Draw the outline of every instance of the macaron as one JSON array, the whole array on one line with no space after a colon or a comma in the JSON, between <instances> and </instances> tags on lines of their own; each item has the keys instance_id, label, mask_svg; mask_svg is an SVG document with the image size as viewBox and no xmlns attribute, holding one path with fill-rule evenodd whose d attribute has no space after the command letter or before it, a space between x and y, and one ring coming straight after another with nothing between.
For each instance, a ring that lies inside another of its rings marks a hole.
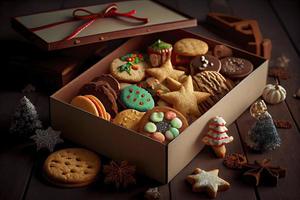
<instances>
[{"instance_id":1,"label":"macaron","mask_svg":"<svg viewBox=\"0 0 300 200\"><path fill-rule=\"evenodd\" d=\"M109 116L105 109L105 108L99 99L92 95L83 95L85 96L80 95L75 97L74 97L71 102L71 106L72 105L85 111L91 114L101 118L109 121L110 119L110 114Z\"/></svg>"}]
</instances>

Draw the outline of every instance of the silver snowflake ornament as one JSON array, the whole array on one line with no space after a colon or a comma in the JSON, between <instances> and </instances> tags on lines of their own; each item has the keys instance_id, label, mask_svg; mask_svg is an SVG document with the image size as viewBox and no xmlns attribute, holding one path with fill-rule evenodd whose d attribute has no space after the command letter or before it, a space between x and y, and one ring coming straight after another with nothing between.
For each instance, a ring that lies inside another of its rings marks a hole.
<instances>
[{"instance_id":1,"label":"silver snowflake ornament","mask_svg":"<svg viewBox=\"0 0 300 200\"><path fill-rule=\"evenodd\" d=\"M46 148L51 152L53 152L54 148L55 148L56 144L64 142L60 137L61 132L53 130L52 127L47 127L49 128L45 130L39 129L35 131L35 135L31 136L30 138L34 140L36 144L37 148L37 152L38 151L41 149Z\"/></svg>"}]
</instances>

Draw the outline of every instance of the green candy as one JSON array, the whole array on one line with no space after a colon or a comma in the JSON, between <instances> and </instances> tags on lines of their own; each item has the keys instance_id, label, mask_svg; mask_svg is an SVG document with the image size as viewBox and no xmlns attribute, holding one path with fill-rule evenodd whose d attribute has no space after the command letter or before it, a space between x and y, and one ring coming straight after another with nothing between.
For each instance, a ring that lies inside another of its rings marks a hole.
<instances>
[{"instance_id":1,"label":"green candy","mask_svg":"<svg viewBox=\"0 0 300 200\"><path fill-rule=\"evenodd\" d=\"M172 127L179 129L182 127L182 122L179 118L175 117L177 118L172 119L170 123L171 123Z\"/></svg>"},{"instance_id":2,"label":"green candy","mask_svg":"<svg viewBox=\"0 0 300 200\"><path fill-rule=\"evenodd\" d=\"M155 124L153 122L149 122L145 124L147 125L144 126L144 130L150 133L152 133L156 132L157 128Z\"/></svg>"},{"instance_id":3,"label":"green candy","mask_svg":"<svg viewBox=\"0 0 300 200\"><path fill-rule=\"evenodd\" d=\"M178 136L179 134L179 130L176 128L171 127L168 131L166 131L165 135L168 140L172 140Z\"/></svg>"},{"instance_id":4,"label":"green candy","mask_svg":"<svg viewBox=\"0 0 300 200\"><path fill-rule=\"evenodd\" d=\"M164 117L164 113L162 112L153 112L150 117L151 121L154 122L159 122L163 121Z\"/></svg>"}]
</instances>

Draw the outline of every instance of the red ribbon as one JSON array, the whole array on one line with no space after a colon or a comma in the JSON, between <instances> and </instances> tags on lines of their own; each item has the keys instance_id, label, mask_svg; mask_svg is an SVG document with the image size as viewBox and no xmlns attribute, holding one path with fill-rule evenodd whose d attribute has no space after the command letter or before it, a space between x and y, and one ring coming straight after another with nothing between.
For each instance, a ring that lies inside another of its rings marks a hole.
<instances>
[{"instance_id":1,"label":"red ribbon","mask_svg":"<svg viewBox=\"0 0 300 200\"><path fill-rule=\"evenodd\" d=\"M37 31L55 26L66 23L82 20L86 20L88 22L86 22L82 25L78 27L69 35L65 38L62 40L69 40L74 38L75 37L82 31L89 26L98 19L101 18L119 17L123 17L130 18L135 20L140 21L143 23L148 23L148 18L142 18L134 16L135 13L136 15L136 10L132 10L126 13L119 13L117 10L117 5L115 4L109 4L104 11L98 13L94 13L88 10L81 8L77 9L73 11L73 18L71 19L53 23L45 25L39 27L31 28L30 30L34 32ZM79 12L83 12L88 14L86 15L78 15Z\"/></svg>"}]
</instances>

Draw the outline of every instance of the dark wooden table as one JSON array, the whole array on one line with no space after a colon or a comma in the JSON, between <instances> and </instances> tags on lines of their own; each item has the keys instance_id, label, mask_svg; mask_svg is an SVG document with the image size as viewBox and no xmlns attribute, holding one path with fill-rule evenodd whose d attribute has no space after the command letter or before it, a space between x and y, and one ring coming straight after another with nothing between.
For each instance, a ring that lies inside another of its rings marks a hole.
<instances>
[{"instance_id":1,"label":"dark wooden table","mask_svg":"<svg viewBox=\"0 0 300 200\"><path fill-rule=\"evenodd\" d=\"M220 169L220 176L231 183L231 188L226 192L218 194L218 199L300 199L300 150L299 146L300 140L300 101L291 96L300 85L300 62L299 58L300 46L300 30L299 26L300 12L300 1L292 0L287 1L281 0L264 1L260 0L249 0L245 1L235 0L178 0L170 1L164 0L165 3L191 15L199 20L200 26L188 29L196 33L220 40L218 36L210 32L202 26L202 22L209 11L217 11L258 20L264 36L271 39L273 44L271 66L278 56L284 55L290 59L288 68L290 76L288 80L281 80L280 84L287 90L287 99L282 103L268 107L271 114L275 119L284 119L291 122L292 128L288 130L278 129L282 142L281 147L274 151L262 154L256 154L249 152L243 143L243 139L253 121L247 109L234 123L229 126L229 132L236 139L227 148L229 153L237 152L245 154L250 162L258 159L271 158L273 163L287 168L287 174L285 178L280 180L277 187L252 187L245 184L240 180L238 172L225 168L222 163L222 159L216 159L209 148L204 148L168 185L162 185L145 177L139 177L137 185L129 190L117 192L104 185L102 181L103 177L93 185L77 189L64 189L55 187L46 183L41 176L41 166L48 153L44 152L36 153L32 143L17 140L9 136L8 129L11 115L18 101L23 95L19 89L9 89L14 82L13 76L6 85L1 85L0 102L0 128L1 132L0 147L0 199L27 199L31 200L40 199L141 199L144 191L149 187L158 186L163 199L208 199L204 194L191 193L191 188L184 180L187 175L191 173L194 168L199 167L207 170L215 168ZM78 6L98 3L109 2L109 0L91 0L83 2L79 0L46 0L42 2L35 0L28 0L24 1L0 1L0 8L0 38L2 42L9 40L24 40L10 28L9 17L14 15L27 14L34 12ZM49 101L47 95L38 91L27 95L36 106L44 125L49 125ZM273 83L275 79L269 78L269 82ZM2 50L8 46L1 46Z\"/></svg>"}]
</instances>

